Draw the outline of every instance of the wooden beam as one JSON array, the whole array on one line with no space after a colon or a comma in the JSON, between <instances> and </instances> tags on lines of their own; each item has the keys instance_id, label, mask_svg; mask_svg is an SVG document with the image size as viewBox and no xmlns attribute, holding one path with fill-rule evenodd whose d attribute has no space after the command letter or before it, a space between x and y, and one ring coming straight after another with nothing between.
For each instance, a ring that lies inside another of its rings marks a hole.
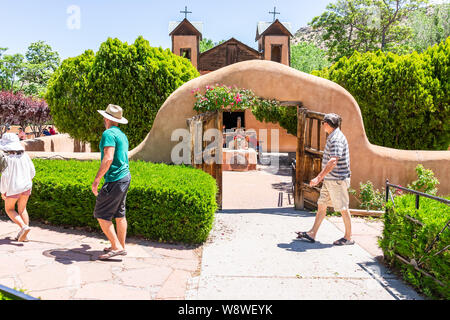
<instances>
[{"instance_id":1,"label":"wooden beam","mask_svg":"<svg viewBox=\"0 0 450 320\"><path fill-rule=\"evenodd\" d=\"M298 107L297 114L298 118L297 131L297 141L296 164L296 179L294 201L296 211L297 210L304 210L304 196L302 187L304 175L304 169L305 137L305 133L306 115L307 109Z\"/></svg>"}]
</instances>

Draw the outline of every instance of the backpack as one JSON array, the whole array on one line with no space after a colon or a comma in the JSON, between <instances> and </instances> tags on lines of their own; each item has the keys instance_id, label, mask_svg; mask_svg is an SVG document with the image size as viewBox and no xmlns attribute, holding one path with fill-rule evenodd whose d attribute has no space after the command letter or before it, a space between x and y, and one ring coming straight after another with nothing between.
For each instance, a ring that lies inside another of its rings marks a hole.
<instances>
[{"instance_id":1,"label":"backpack","mask_svg":"<svg viewBox=\"0 0 450 320\"><path fill-rule=\"evenodd\" d=\"M7 167L8 163L7 165L7 156L1 149L0 151L0 173L4 171Z\"/></svg>"}]
</instances>

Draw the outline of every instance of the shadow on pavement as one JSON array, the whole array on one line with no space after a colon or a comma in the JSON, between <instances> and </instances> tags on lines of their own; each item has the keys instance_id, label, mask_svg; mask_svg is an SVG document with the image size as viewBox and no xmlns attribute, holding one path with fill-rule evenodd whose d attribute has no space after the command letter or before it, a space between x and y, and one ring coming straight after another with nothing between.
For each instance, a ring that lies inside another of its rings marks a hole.
<instances>
[{"instance_id":1,"label":"shadow on pavement","mask_svg":"<svg viewBox=\"0 0 450 320\"><path fill-rule=\"evenodd\" d=\"M7 238L1 239L0 240L0 245L11 245L20 247L24 246L24 244L13 239L14 238L8 237Z\"/></svg>"},{"instance_id":2,"label":"shadow on pavement","mask_svg":"<svg viewBox=\"0 0 450 320\"><path fill-rule=\"evenodd\" d=\"M104 252L99 250L87 251L92 248L88 245L84 244L79 248L75 248L69 249L65 248L53 249L47 250L43 252L43 255L50 258L54 258L56 262L58 262L67 265L76 262L96 261L100 255L104 254ZM104 261L123 261L120 259L110 259Z\"/></svg>"},{"instance_id":3,"label":"shadow on pavement","mask_svg":"<svg viewBox=\"0 0 450 320\"><path fill-rule=\"evenodd\" d=\"M299 252L305 252L309 250L313 250L329 248L334 246L333 244L329 244L321 243L317 241L313 243L307 242L309 241L297 240L293 240L289 243L281 243L277 245L280 248L284 249L288 251Z\"/></svg>"}]
</instances>

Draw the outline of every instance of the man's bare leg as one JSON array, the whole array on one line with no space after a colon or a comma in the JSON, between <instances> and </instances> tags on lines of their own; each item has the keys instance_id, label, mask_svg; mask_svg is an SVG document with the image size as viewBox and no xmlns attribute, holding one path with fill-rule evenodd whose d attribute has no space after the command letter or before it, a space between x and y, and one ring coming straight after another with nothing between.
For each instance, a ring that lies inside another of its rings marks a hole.
<instances>
[{"instance_id":1,"label":"man's bare leg","mask_svg":"<svg viewBox=\"0 0 450 320\"><path fill-rule=\"evenodd\" d=\"M347 208L347 210L342 210L341 213L343 220L345 228L345 233L344 238L348 240L351 240L352 233L351 226L351 217L350 212Z\"/></svg>"},{"instance_id":2,"label":"man's bare leg","mask_svg":"<svg viewBox=\"0 0 450 320\"><path fill-rule=\"evenodd\" d=\"M318 205L318 210L316 215L314 224L310 231L307 232L307 233L311 238L315 239L317 233L324 218L325 218L326 214L327 205L321 204Z\"/></svg>"},{"instance_id":3,"label":"man's bare leg","mask_svg":"<svg viewBox=\"0 0 450 320\"><path fill-rule=\"evenodd\" d=\"M127 229L127 222L126 218L116 218L117 235L118 239L118 240L123 248L124 249L125 249L125 245Z\"/></svg>"},{"instance_id":4,"label":"man's bare leg","mask_svg":"<svg viewBox=\"0 0 450 320\"><path fill-rule=\"evenodd\" d=\"M100 225L102 230L110 242L111 243L111 247L112 251L123 250L123 248L119 241L119 240L115 231L113 223L110 221L105 220L101 219L97 219Z\"/></svg>"}]
</instances>

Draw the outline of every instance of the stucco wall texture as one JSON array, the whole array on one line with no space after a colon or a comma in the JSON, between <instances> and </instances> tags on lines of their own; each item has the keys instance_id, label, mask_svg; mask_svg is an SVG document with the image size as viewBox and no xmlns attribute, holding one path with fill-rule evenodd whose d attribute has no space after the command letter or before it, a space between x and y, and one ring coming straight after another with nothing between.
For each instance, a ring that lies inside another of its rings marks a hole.
<instances>
[{"instance_id":1,"label":"stucco wall texture","mask_svg":"<svg viewBox=\"0 0 450 320\"><path fill-rule=\"evenodd\" d=\"M352 175L351 182L351 188L359 190L359 182L372 181L377 189L381 189L384 185L386 179L395 184L406 185L416 179L415 167L420 164L433 171L440 182L439 189L439 194L444 195L450 194L450 185L448 181L450 174L450 151L422 151L400 150L371 145L366 136L359 106L350 93L337 84L328 80L304 73L279 63L261 60L239 62L189 81L176 90L166 101L160 109L150 132L141 144L130 152L130 159L171 163L171 150L179 141L171 141L171 133L178 128L187 128L186 119L197 114L193 109L195 99L191 91L199 87L203 92L206 86L218 83L250 89L257 95L264 98L272 98L284 101L301 101L305 107L313 111L325 113L335 112L342 117L342 130L348 140L350 150Z\"/></svg>"},{"instance_id":2,"label":"stucco wall texture","mask_svg":"<svg viewBox=\"0 0 450 320\"><path fill-rule=\"evenodd\" d=\"M372 181L377 189L383 188L386 179L395 184L406 185L416 179L415 167L421 163L428 169L432 169L439 181L439 195L450 195L450 186L448 179L450 175L450 151L415 151L391 149L370 144L366 136L359 106L351 94L337 84L325 79L301 72L279 63L261 60L252 60L234 64L194 79L186 83L172 93L159 110L151 130L143 141L134 149L129 152L129 159L171 163L171 150L179 141L171 141L172 132L178 128L188 129L185 120L197 114L193 109L195 99L191 91L199 87L203 92L206 86L218 83L250 89L257 95L264 98L272 98L284 101L301 101L305 107L313 111L325 113L338 113L342 118L342 130L348 139L351 161L351 187L358 191L360 182ZM61 156L81 160L100 159L100 153L46 152L28 152L32 158ZM357 207L354 198L350 206ZM126 109L123 114L126 118Z\"/></svg>"}]
</instances>

